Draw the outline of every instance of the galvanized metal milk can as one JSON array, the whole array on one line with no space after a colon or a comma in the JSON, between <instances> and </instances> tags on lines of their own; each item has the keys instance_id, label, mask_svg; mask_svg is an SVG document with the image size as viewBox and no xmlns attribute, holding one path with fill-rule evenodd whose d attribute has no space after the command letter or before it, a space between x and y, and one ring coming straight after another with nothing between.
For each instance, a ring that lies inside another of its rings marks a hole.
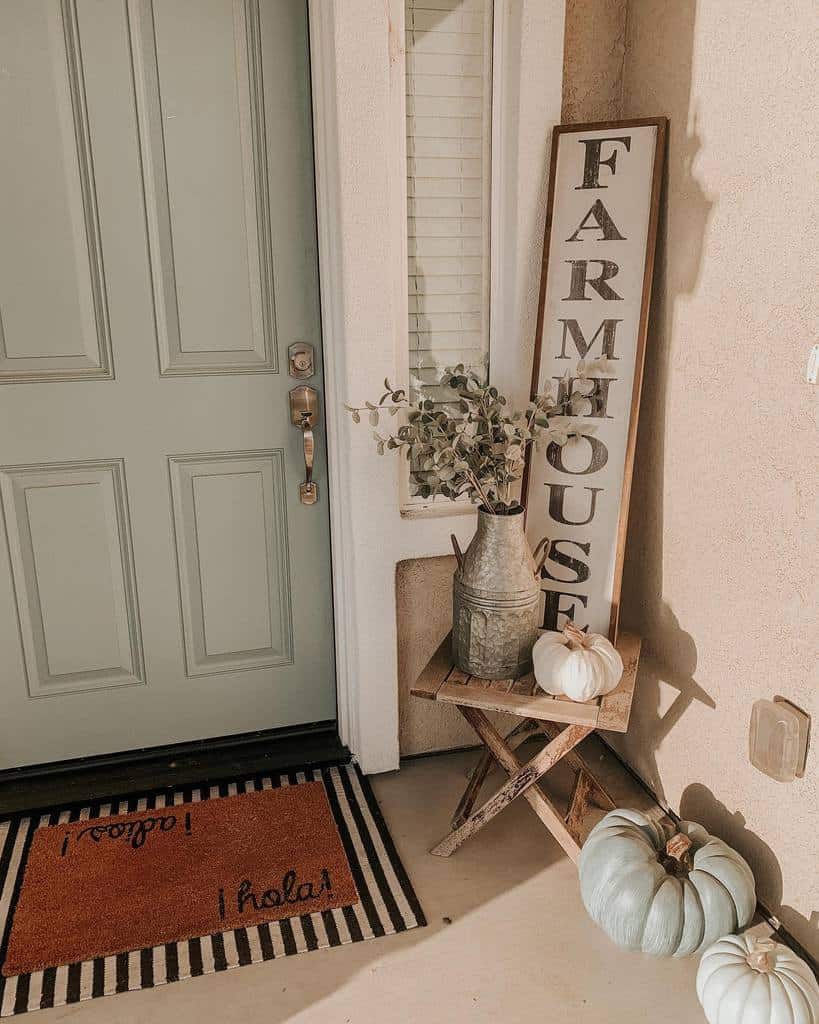
<instances>
[{"instance_id":1,"label":"galvanized metal milk can","mask_svg":"<svg viewBox=\"0 0 819 1024\"><path fill-rule=\"evenodd\" d=\"M460 551L456 539L452 538L458 562L453 584L453 655L456 665L464 672L481 678L494 679L512 678L530 671L532 646L537 638L540 589L536 564L524 534L524 510L508 515L494 515L478 508L478 530L464 553Z\"/></svg>"}]
</instances>

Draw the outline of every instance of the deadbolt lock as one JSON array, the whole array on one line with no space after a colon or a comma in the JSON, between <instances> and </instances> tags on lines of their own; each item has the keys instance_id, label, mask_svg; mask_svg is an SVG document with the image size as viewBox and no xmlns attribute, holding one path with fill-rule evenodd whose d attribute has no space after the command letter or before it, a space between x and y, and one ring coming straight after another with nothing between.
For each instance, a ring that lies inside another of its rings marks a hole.
<instances>
[{"instance_id":1,"label":"deadbolt lock","mask_svg":"<svg viewBox=\"0 0 819 1024\"><path fill-rule=\"evenodd\" d=\"M313 376L315 372L315 355L313 346L308 343L298 342L291 345L288 350L289 366L289 375L296 379L307 379Z\"/></svg>"}]
</instances>

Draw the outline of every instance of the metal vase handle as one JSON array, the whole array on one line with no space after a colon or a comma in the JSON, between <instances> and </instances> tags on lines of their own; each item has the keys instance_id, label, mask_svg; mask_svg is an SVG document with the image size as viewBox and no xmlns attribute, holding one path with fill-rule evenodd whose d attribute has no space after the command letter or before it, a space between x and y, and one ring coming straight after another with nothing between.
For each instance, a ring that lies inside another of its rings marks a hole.
<instances>
[{"instance_id":1,"label":"metal vase handle","mask_svg":"<svg viewBox=\"0 0 819 1024\"><path fill-rule=\"evenodd\" d=\"M540 576L540 573L545 563L548 558L551 547L551 542L548 537L544 537L538 543L533 553L533 557L535 561L536 566L534 575L537 580Z\"/></svg>"},{"instance_id":2,"label":"metal vase handle","mask_svg":"<svg viewBox=\"0 0 819 1024\"><path fill-rule=\"evenodd\" d=\"M451 536L451 541L457 561L459 570L463 570L464 555L460 548L456 535L453 533Z\"/></svg>"}]
</instances>

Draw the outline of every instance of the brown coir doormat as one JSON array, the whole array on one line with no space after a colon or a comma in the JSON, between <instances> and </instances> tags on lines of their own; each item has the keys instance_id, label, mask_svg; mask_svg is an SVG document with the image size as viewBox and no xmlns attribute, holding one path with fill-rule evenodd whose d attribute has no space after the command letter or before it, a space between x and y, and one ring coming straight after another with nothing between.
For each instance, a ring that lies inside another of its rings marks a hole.
<instances>
[{"instance_id":1,"label":"brown coir doormat","mask_svg":"<svg viewBox=\"0 0 819 1024\"><path fill-rule=\"evenodd\" d=\"M211 933L355 903L359 899L322 782L311 781L301 785L116 815L103 819L45 826L33 833L2 971L7 976Z\"/></svg>"},{"instance_id":2,"label":"brown coir doormat","mask_svg":"<svg viewBox=\"0 0 819 1024\"><path fill-rule=\"evenodd\" d=\"M372 938L426 923L366 779L351 765L156 793L7 819L0 824L0 1016L158 984L313 949Z\"/></svg>"}]
</instances>

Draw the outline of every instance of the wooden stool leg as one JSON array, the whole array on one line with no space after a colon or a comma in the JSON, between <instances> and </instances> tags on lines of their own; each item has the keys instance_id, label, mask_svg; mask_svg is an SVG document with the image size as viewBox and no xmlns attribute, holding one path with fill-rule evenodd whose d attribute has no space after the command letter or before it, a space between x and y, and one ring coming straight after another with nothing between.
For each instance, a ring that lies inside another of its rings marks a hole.
<instances>
[{"instance_id":1,"label":"wooden stool leg","mask_svg":"<svg viewBox=\"0 0 819 1024\"><path fill-rule=\"evenodd\" d=\"M510 775L506 784L463 823L429 852L438 856L449 856L520 795L525 795L549 829L562 845L573 850L575 859L579 850L576 842L566 828L562 818L540 789L531 790L535 783L551 768L593 730L589 726L570 725L525 765L521 765L484 714L476 709L461 707L461 711Z\"/></svg>"},{"instance_id":2,"label":"wooden stool leg","mask_svg":"<svg viewBox=\"0 0 819 1024\"><path fill-rule=\"evenodd\" d=\"M466 789L459 803L452 820L452 828L456 829L469 817L481 788L495 760L494 754L488 749L481 753L480 757L471 775ZM526 719L507 734L505 741L510 750L514 750L529 737L542 731L542 724L532 719Z\"/></svg>"},{"instance_id":3,"label":"wooden stool leg","mask_svg":"<svg viewBox=\"0 0 819 1024\"><path fill-rule=\"evenodd\" d=\"M583 818L583 806L590 805L609 811L616 807L615 801L595 775L581 755L575 750L566 755L565 761L575 774L575 783L569 803L569 811L566 817L578 822ZM540 731L551 740L559 734L559 727L552 723L540 722Z\"/></svg>"}]
</instances>

